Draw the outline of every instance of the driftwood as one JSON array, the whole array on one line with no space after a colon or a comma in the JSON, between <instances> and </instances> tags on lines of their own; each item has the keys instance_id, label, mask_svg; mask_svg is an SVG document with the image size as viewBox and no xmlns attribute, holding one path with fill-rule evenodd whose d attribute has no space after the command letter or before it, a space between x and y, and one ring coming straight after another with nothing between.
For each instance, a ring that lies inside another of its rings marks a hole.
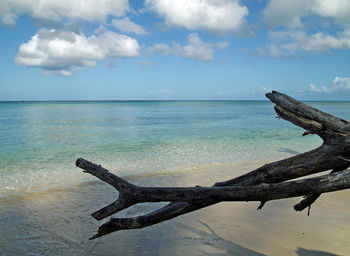
<instances>
[{"instance_id":1,"label":"driftwood","mask_svg":"<svg viewBox=\"0 0 350 256\"><path fill-rule=\"evenodd\" d=\"M282 160L270 163L248 173L224 182L219 182L210 187L141 187L130 183L110 172L102 167L81 158L77 159L76 165L117 189L119 193L118 199L109 205L93 213L92 216L97 220L101 220L135 204L145 202L170 202L165 206L148 214L129 218L112 218L107 222L99 227L98 233L90 239L93 239L120 230L141 228L156 224L193 211L224 201L261 201L258 210L262 208L267 201L293 197L306 196L301 202L294 206L295 211L300 211L311 206L322 193L350 188L350 173L347 169L350 165L350 123L345 120L330 115L298 101L284 94L274 91L265 95L275 104L275 110L278 116L306 130L303 135L316 134L322 138L323 144L316 149ZM328 170L332 171L328 174L317 177L293 180L308 175L323 172Z\"/></svg>"}]
</instances>

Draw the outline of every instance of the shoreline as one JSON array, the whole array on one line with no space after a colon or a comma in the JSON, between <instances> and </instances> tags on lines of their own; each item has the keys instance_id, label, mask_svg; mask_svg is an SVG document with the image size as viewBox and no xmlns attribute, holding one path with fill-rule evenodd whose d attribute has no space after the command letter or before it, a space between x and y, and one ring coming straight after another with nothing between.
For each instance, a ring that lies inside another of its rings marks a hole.
<instances>
[{"instance_id":1,"label":"shoreline","mask_svg":"<svg viewBox=\"0 0 350 256\"><path fill-rule=\"evenodd\" d=\"M293 210L293 206L300 198L287 199L268 202L261 211L255 211L260 202L230 202L220 203L157 225L138 230L120 231L93 241L87 241L101 223L96 221L89 215L95 210L115 200L115 190L91 177L88 181L66 189L58 190L52 189L50 193L44 192L21 198L0 206L0 222L3 236L0 240L4 256L27 253L59 252L59 254L94 255L174 255L297 255L301 256L324 255L345 255L350 253L350 246L347 242L350 235L350 206L346 203L350 195L350 190L335 192L322 195L312 207L309 218L306 210L300 213ZM244 162L223 165L214 168L190 170L168 175L140 176L130 177L133 182L142 185L157 185L176 186L199 185L210 186L216 181L228 179L250 171L268 161ZM163 205L159 204L141 204L122 211L118 216L134 216L149 212ZM6 226L7 223L18 223L12 227Z\"/></svg>"}]
</instances>

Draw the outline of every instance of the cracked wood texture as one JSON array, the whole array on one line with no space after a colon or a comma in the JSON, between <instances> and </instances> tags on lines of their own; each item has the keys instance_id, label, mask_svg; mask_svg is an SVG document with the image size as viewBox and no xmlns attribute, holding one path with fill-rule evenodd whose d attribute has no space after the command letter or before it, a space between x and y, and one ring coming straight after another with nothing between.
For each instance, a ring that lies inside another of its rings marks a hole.
<instances>
[{"instance_id":1,"label":"cracked wood texture","mask_svg":"<svg viewBox=\"0 0 350 256\"><path fill-rule=\"evenodd\" d=\"M300 211L312 205L322 193L350 188L350 173L347 169L350 165L350 123L345 120L338 118L307 105L279 92L274 91L265 95L275 104L275 110L278 116L306 130L305 134L316 134L322 138L323 144L315 149L286 159L270 163L241 176L225 181L216 183L211 187L140 187L126 181L102 167L81 158L77 159L76 166L104 181L118 190L119 195L116 201L92 214L95 219L101 220L135 204L143 202L150 202L171 201L165 206L148 214L129 218L112 218L100 227L97 234L92 239L120 230L141 228L156 224L199 209L224 201L262 201L258 209L262 208L267 201L300 196L307 196L301 202L294 206L295 210ZM290 181L296 178L325 171L330 170L330 174L312 178Z\"/></svg>"}]
</instances>

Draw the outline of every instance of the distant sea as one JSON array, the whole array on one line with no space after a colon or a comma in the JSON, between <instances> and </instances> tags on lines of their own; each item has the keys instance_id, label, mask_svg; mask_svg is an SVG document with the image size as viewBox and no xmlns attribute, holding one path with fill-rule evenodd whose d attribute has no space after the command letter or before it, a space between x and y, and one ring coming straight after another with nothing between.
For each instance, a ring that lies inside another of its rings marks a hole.
<instances>
[{"instance_id":1,"label":"distant sea","mask_svg":"<svg viewBox=\"0 0 350 256\"><path fill-rule=\"evenodd\" d=\"M237 162L247 166L254 162L266 162L292 156L319 146L323 142L316 136L301 137L304 130L276 117L272 103L265 101L114 101L82 102L0 102L0 255L55 255L82 255L85 250L83 245L99 224L87 216L92 212L107 203L116 195L104 184L75 167L75 160L79 157L98 163L121 176L153 185L157 177L162 177L162 185L174 184L174 176L204 170L228 169L234 174L233 168ZM308 104L350 121L350 102L308 102ZM206 179L204 171L200 181L186 181L195 185Z\"/></svg>"}]
</instances>

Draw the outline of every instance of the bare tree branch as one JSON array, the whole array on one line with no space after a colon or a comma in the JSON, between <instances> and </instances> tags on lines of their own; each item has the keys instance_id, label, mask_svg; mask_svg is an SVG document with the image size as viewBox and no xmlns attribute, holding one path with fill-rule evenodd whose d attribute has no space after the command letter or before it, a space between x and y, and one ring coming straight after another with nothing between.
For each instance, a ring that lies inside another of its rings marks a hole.
<instances>
[{"instance_id":1,"label":"bare tree branch","mask_svg":"<svg viewBox=\"0 0 350 256\"><path fill-rule=\"evenodd\" d=\"M309 207L309 209L308 216L309 214L311 205L321 196L320 192L319 194L315 193L317 194L313 194L306 197L300 202L293 207L295 211L301 211ZM330 172L331 174L334 173L346 170L349 166L349 164L344 164L344 165L334 169Z\"/></svg>"},{"instance_id":2,"label":"bare tree branch","mask_svg":"<svg viewBox=\"0 0 350 256\"><path fill-rule=\"evenodd\" d=\"M301 196L312 193L319 193L330 192L338 190L346 189L350 187L350 172L346 171L341 171L312 178L272 184L262 183L258 185L242 186L208 187L143 187L130 184L130 187L119 190L119 197L118 199L120 210L125 209L132 205L145 202L162 202L166 201L179 202L186 202L206 200L214 200L219 202L226 201L266 201ZM98 170L98 166L104 173L104 168L80 158L77 162L82 163L83 161L87 171L90 167Z\"/></svg>"},{"instance_id":3,"label":"bare tree branch","mask_svg":"<svg viewBox=\"0 0 350 256\"><path fill-rule=\"evenodd\" d=\"M131 218L113 218L99 228L98 234L94 238L119 230L141 228L159 223L222 201L261 201L259 209L269 200L308 195L305 199L295 206L296 210L302 210L309 206L323 193L348 188L350 183L349 172L345 171L350 165L350 123L302 103L286 95L274 91L266 95L272 102L276 104L275 109L278 116L299 126L306 130L307 134L311 133L319 135L323 140L322 146L313 150L282 160L267 164L251 172L224 182L219 182L210 187L165 188L159 187L138 187L111 173L102 167L82 159L77 160L76 165L82 168L87 172L115 187L119 192L118 200L92 214L95 219L100 220L132 205L142 202L172 201L167 205L151 213ZM294 181L289 180L328 170L333 170L331 174L318 177Z\"/></svg>"}]
</instances>

